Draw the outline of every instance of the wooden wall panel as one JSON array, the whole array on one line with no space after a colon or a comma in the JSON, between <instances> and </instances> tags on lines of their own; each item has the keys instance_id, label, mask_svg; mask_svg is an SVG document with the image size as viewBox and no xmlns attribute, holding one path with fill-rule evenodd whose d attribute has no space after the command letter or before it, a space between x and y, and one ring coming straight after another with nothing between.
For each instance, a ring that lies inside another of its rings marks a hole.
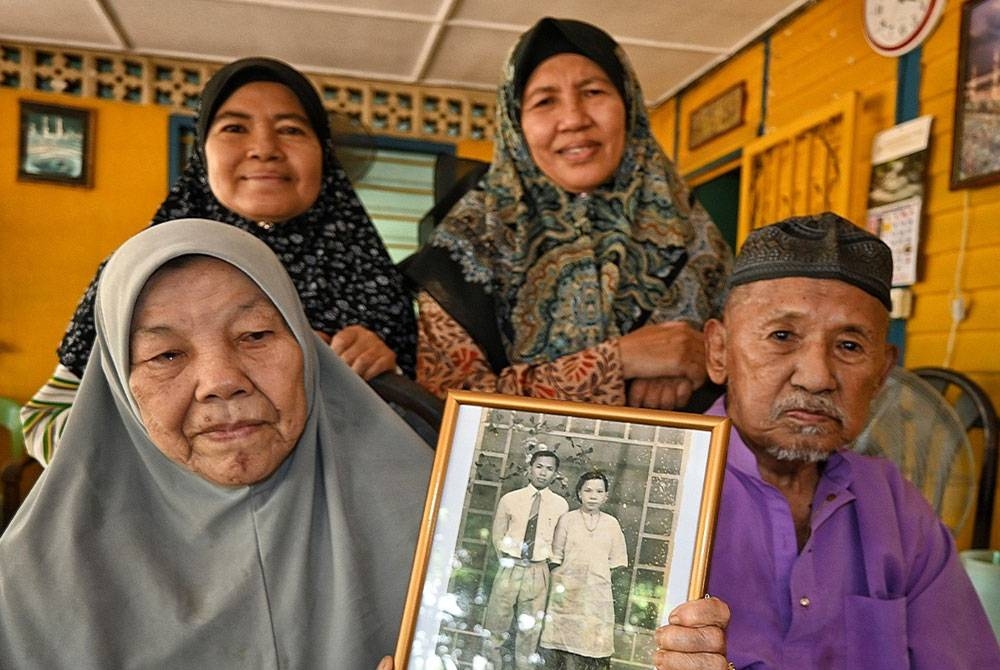
<instances>
[{"instance_id":1,"label":"wooden wall panel","mask_svg":"<svg viewBox=\"0 0 1000 670\"><path fill-rule=\"evenodd\" d=\"M26 92L62 91L69 97L162 106L179 113L194 113L202 86L222 64L203 61L186 61L150 56L92 51L73 47L31 45L5 41L0 44L0 85ZM367 81L317 74L303 73L319 91L323 106L329 111L339 112L359 121L378 134L418 140L453 142L459 139L486 140L492 138L495 116L495 93L488 91L413 86L399 83Z\"/></svg>"},{"instance_id":2,"label":"wooden wall panel","mask_svg":"<svg viewBox=\"0 0 1000 670\"><path fill-rule=\"evenodd\" d=\"M949 367L962 371L980 384L997 405L997 390L995 382L995 371L1000 364L1000 350L997 346L995 333L960 329L952 359ZM946 351L947 339L934 334L915 333L907 339L907 360L911 357L918 359L919 363L905 363L906 367L942 366ZM998 531L998 525L995 520L994 531Z\"/></svg>"},{"instance_id":3,"label":"wooden wall panel","mask_svg":"<svg viewBox=\"0 0 1000 670\"><path fill-rule=\"evenodd\" d=\"M979 297L970 298L975 301L971 306L968 318L959 324L962 333L985 332L992 330L995 326L995 315L1000 314L1000 294L994 291L971 292ZM919 315L924 324L946 324L950 323L951 298L948 292L943 292L929 293L921 296L919 301L914 303L915 312ZM922 330L919 323L908 329L908 335L936 335L938 328L928 331ZM1000 353L1000 347L993 348Z\"/></svg>"},{"instance_id":4,"label":"wooden wall panel","mask_svg":"<svg viewBox=\"0 0 1000 670\"><path fill-rule=\"evenodd\" d=\"M933 217L933 226L926 219L922 227L921 244L921 252L927 254L941 253L947 251L955 252L961 231L962 219L961 203ZM1000 202L992 202L972 211L970 207L969 230L970 245L974 248L985 248L993 251L1000 246L1000 212ZM956 200L961 201L963 193L959 192L956 196ZM943 181L946 188L947 179Z\"/></svg>"},{"instance_id":5,"label":"wooden wall panel","mask_svg":"<svg viewBox=\"0 0 1000 670\"><path fill-rule=\"evenodd\" d=\"M987 247L967 249L961 269L961 285L963 290L972 292L996 289L1000 289L1000 270L995 249ZM958 262L958 254L949 249L938 253L924 253L922 268L926 277L920 284L921 289L928 292L951 291L954 283L954 276ZM934 324L924 324L916 321L908 325L913 332L923 328L933 327ZM989 315L991 321L996 319L997 314Z\"/></svg>"},{"instance_id":6,"label":"wooden wall panel","mask_svg":"<svg viewBox=\"0 0 1000 670\"><path fill-rule=\"evenodd\" d=\"M743 145L756 138L761 120L764 58L764 48L762 44L757 44L738 55L704 78L698 87L680 97L681 115L680 141L678 164L684 173L698 169L740 149ZM692 149L690 145L690 117L693 112L734 86L745 83L745 95L743 121L741 125Z\"/></svg>"},{"instance_id":7,"label":"wooden wall panel","mask_svg":"<svg viewBox=\"0 0 1000 670\"><path fill-rule=\"evenodd\" d=\"M674 161L676 154L676 140L675 136L676 120L677 98L672 98L654 110L650 110L649 114L651 130L667 157Z\"/></svg>"},{"instance_id":8,"label":"wooden wall panel","mask_svg":"<svg viewBox=\"0 0 1000 670\"><path fill-rule=\"evenodd\" d=\"M892 125L895 112L896 60L876 55L866 43L861 30L862 0L826 0L811 7L777 31L771 41L767 130L790 124L810 111L852 93L857 93L858 99L851 181L852 187L848 216L856 221L863 221L866 208L867 188L870 176L870 148L875 133Z\"/></svg>"},{"instance_id":9,"label":"wooden wall panel","mask_svg":"<svg viewBox=\"0 0 1000 670\"><path fill-rule=\"evenodd\" d=\"M934 120L922 237L920 281L913 287L915 311L907 326L908 334L905 364L910 367L947 364L970 375L986 388L996 404L1000 406L1000 318L1000 194L1000 185L951 191L949 187L958 63L958 43L962 2L947 3L940 25L922 47L921 112L934 115ZM960 255L963 214L969 218L964 263L958 289L969 300L968 317L959 324L952 359L945 359L950 327L955 269Z\"/></svg>"},{"instance_id":10,"label":"wooden wall panel","mask_svg":"<svg viewBox=\"0 0 1000 670\"><path fill-rule=\"evenodd\" d=\"M846 215L849 211L851 196L852 157L854 153L854 143L857 100L856 95L849 95L838 101L804 115L799 119L755 140L744 147L741 172L738 244L754 229L785 218L829 210Z\"/></svg>"}]
</instances>

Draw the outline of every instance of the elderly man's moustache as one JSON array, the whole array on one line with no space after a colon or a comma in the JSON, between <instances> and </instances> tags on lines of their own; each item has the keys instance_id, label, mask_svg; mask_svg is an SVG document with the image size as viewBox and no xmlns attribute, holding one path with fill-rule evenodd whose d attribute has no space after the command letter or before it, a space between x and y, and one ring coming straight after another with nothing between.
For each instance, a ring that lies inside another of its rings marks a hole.
<instances>
[{"instance_id":1,"label":"elderly man's moustache","mask_svg":"<svg viewBox=\"0 0 1000 670\"><path fill-rule=\"evenodd\" d=\"M829 396L823 395L815 395L798 393L781 399L772 407L772 419L776 419L785 412L791 410L800 410L827 415L839 421L843 419L842 413Z\"/></svg>"}]
</instances>

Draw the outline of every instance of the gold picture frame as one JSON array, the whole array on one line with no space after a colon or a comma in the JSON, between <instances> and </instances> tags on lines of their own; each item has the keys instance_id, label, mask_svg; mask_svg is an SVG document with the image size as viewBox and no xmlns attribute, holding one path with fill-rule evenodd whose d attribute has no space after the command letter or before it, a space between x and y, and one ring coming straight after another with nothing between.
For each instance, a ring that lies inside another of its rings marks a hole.
<instances>
[{"instance_id":1,"label":"gold picture frame","mask_svg":"<svg viewBox=\"0 0 1000 670\"><path fill-rule=\"evenodd\" d=\"M575 607L562 585L575 562L602 552L608 543L624 547L615 566L608 566L608 591L614 615L601 635L613 640L612 659L650 665L654 649L653 632L678 603L703 596L731 425L725 417L607 406L453 390L448 394L395 658L396 668L455 667L488 667L486 660L528 652L512 649L518 630L534 630L541 644L529 653L548 654L545 626L556 628L560 609ZM535 461L556 469L555 481L542 487L566 499L586 499L588 477L597 491L606 488L595 517L604 529L581 543L571 539L584 514L584 503L566 500L555 526L539 514L531 535L553 533L552 539L528 541L523 523L517 540L497 529L514 525L507 501L538 488L528 488L526 476L535 477ZM522 615L505 630L487 620L497 622L499 578L518 567L547 573L551 561L561 563L551 571L552 589L562 589L530 623ZM546 543L545 556L539 556L537 547ZM593 542L594 552L578 549Z\"/></svg>"}]
</instances>

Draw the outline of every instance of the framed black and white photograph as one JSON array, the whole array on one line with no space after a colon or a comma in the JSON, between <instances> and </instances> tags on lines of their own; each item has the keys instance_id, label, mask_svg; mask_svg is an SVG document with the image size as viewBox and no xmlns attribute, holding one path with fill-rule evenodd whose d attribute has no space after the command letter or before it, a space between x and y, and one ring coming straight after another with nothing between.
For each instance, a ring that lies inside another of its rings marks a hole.
<instances>
[{"instance_id":1,"label":"framed black and white photograph","mask_svg":"<svg viewBox=\"0 0 1000 670\"><path fill-rule=\"evenodd\" d=\"M82 186L90 186L92 182L93 115L91 111L85 109L21 101L20 108L18 178L24 181L40 181Z\"/></svg>"},{"instance_id":2,"label":"framed black and white photograph","mask_svg":"<svg viewBox=\"0 0 1000 670\"><path fill-rule=\"evenodd\" d=\"M1000 4L992 0L967 0L962 6L953 142L950 188L955 189L994 183L1000 179L1000 63L995 56L1000 50Z\"/></svg>"},{"instance_id":3,"label":"framed black and white photograph","mask_svg":"<svg viewBox=\"0 0 1000 670\"><path fill-rule=\"evenodd\" d=\"M586 404L470 392L451 392L447 400L396 658L396 668L446 668L482 670L556 665L562 655L602 660L612 668L649 667L655 647L653 633L677 604L703 595L729 434L729 420L723 417Z\"/></svg>"}]
</instances>

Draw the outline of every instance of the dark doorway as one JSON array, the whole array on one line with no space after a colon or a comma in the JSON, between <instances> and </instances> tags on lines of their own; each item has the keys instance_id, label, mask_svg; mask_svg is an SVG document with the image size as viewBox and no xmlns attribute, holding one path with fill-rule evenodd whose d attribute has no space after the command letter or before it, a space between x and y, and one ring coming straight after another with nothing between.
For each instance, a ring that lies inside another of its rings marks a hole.
<instances>
[{"instance_id":1,"label":"dark doorway","mask_svg":"<svg viewBox=\"0 0 1000 670\"><path fill-rule=\"evenodd\" d=\"M693 195L702 204L714 221L731 247L735 250L736 246L738 215L739 207L740 169L736 168L718 176L711 180L701 184L693 189Z\"/></svg>"}]
</instances>

